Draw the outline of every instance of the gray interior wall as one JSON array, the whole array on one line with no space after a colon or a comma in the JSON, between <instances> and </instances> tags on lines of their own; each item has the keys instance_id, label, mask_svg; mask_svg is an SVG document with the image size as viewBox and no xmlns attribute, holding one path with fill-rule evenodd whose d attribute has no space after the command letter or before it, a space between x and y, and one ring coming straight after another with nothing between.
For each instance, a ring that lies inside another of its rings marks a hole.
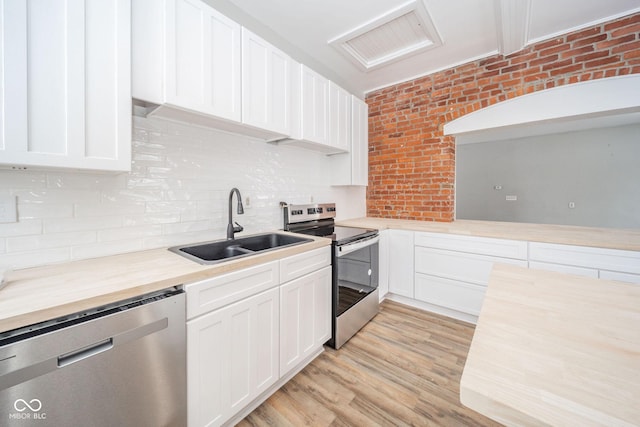
<instances>
[{"instance_id":1,"label":"gray interior wall","mask_svg":"<svg viewBox=\"0 0 640 427\"><path fill-rule=\"evenodd\" d=\"M473 144L459 145L456 149L456 218L484 220L624 228L640 228L640 124L518 139ZM506 196L516 196L517 200L508 201ZM569 208L570 201L575 204L575 208Z\"/></svg>"}]
</instances>

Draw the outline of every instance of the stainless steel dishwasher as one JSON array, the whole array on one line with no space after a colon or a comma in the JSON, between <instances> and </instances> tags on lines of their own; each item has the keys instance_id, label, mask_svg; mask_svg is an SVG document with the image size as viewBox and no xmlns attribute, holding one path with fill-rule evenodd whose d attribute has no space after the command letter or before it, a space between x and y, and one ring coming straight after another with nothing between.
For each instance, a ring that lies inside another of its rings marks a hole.
<instances>
[{"instance_id":1,"label":"stainless steel dishwasher","mask_svg":"<svg viewBox=\"0 0 640 427\"><path fill-rule=\"evenodd\" d=\"M0 426L186 426L186 387L185 294L181 289L173 288L65 317L0 334Z\"/></svg>"}]
</instances>

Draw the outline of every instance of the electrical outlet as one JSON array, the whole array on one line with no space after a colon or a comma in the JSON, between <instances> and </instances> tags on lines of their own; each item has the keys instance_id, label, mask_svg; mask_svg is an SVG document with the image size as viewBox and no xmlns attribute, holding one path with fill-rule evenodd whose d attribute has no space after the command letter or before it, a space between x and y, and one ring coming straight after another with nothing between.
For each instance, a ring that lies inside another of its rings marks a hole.
<instances>
[{"instance_id":1,"label":"electrical outlet","mask_svg":"<svg viewBox=\"0 0 640 427\"><path fill-rule=\"evenodd\" d=\"M0 223L13 223L17 222L17 196L0 196Z\"/></svg>"},{"instance_id":2,"label":"electrical outlet","mask_svg":"<svg viewBox=\"0 0 640 427\"><path fill-rule=\"evenodd\" d=\"M572 201L568 203L568 207L571 209L573 209L577 206L575 206L575 202Z\"/></svg>"},{"instance_id":3,"label":"electrical outlet","mask_svg":"<svg viewBox=\"0 0 640 427\"><path fill-rule=\"evenodd\" d=\"M500 185L494 185L493 188L494 190L498 191L502 190L502 186Z\"/></svg>"},{"instance_id":4,"label":"electrical outlet","mask_svg":"<svg viewBox=\"0 0 640 427\"><path fill-rule=\"evenodd\" d=\"M515 195L507 195L506 197L506 201L517 201L517 196Z\"/></svg>"},{"instance_id":5,"label":"electrical outlet","mask_svg":"<svg viewBox=\"0 0 640 427\"><path fill-rule=\"evenodd\" d=\"M312 194L310 197L310 203L314 203L314 198Z\"/></svg>"},{"instance_id":6,"label":"electrical outlet","mask_svg":"<svg viewBox=\"0 0 640 427\"><path fill-rule=\"evenodd\" d=\"M251 199L250 196L246 196L245 198L244 205L245 208L250 208L252 207L251 203Z\"/></svg>"}]
</instances>

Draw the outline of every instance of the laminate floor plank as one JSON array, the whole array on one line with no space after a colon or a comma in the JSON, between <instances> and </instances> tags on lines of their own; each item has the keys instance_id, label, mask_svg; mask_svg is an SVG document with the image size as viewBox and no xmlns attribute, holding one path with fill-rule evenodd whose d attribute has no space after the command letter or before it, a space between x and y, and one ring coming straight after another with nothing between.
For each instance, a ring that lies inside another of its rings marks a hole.
<instances>
[{"instance_id":1,"label":"laminate floor plank","mask_svg":"<svg viewBox=\"0 0 640 427\"><path fill-rule=\"evenodd\" d=\"M475 327L470 324L410 307L391 301L384 301L380 307L380 313L355 336L339 350L328 349L237 425L242 427L287 426L347 427L392 426L453 426L493 427L499 424L461 405L459 401L459 383Z\"/></svg>"},{"instance_id":2,"label":"laminate floor plank","mask_svg":"<svg viewBox=\"0 0 640 427\"><path fill-rule=\"evenodd\" d=\"M442 375L441 372L449 368L458 366L457 359L450 362L445 362L444 367L442 360L428 356L424 356L417 352L411 352L409 348L402 346L380 345L380 342L375 342L363 332L362 342L359 346L362 350L361 354L369 354L373 358L377 358L386 362L390 365L389 369L394 375L394 379L403 372L395 373L396 370L404 371L420 377L443 386L450 382L451 375Z\"/></svg>"},{"instance_id":3,"label":"laminate floor plank","mask_svg":"<svg viewBox=\"0 0 640 427\"><path fill-rule=\"evenodd\" d=\"M355 394L361 394L369 392L376 394L372 397L388 399L399 399L403 402L410 402L411 407L418 403L418 397L414 390L408 390L396 381L383 378L375 372L373 376L360 365L354 362L350 362L343 357L339 358L321 358L317 359L319 367L324 368L324 373L332 376L347 387ZM342 382L344 379L357 379L348 383Z\"/></svg>"}]
</instances>

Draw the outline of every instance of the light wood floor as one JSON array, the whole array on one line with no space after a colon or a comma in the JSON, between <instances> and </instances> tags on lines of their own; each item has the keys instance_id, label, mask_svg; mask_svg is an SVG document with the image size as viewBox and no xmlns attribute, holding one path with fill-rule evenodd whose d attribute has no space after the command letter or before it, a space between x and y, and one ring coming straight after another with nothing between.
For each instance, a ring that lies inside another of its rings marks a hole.
<instances>
[{"instance_id":1,"label":"light wood floor","mask_svg":"<svg viewBox=\"0 0 640 427\"><path fill-rule=\"evenodd\" d=\"M459 383L473 333L473 325L408 307L391 301L384 301L376 317L338 351L329 348L253 412L237 425L242 426L394 426L498 426L498 424L461 405L459 401Z\"/></svg>"}]
</instances>

